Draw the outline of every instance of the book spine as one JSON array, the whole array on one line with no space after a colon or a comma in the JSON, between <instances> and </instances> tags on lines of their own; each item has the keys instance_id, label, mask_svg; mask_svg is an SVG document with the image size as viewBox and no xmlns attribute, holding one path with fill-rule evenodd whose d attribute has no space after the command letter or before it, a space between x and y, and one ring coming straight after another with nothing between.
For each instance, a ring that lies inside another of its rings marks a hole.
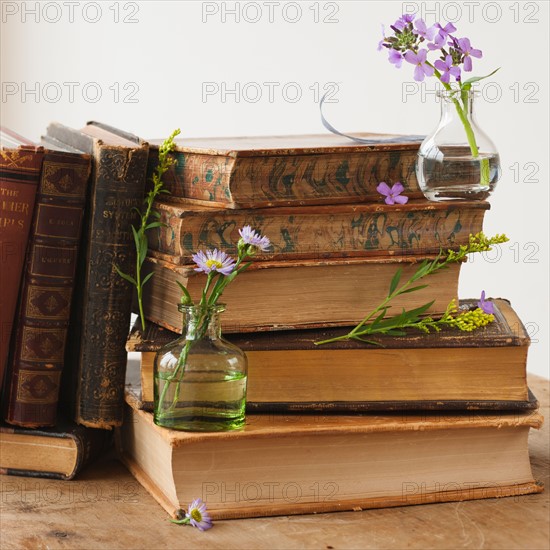
<instances>
[{"instance_id":1,"label":"book spine","mask_svg":"<svg viewBox=\"0 0 550 550\"><path fill-rule=\"evenodd\" d=\"M7 361L11 336L29 232L31 224L36 192L43 158L43 150L39 148L22 147L16 150L0 149L0 388L2 382Z\"/></svg>"},{"instance_id":2,"label":"book spine","mask_svg":"<svg viewBox=\"0 0 550 550\"><path fill-rule=\"evenodd\" d=\"M193 153L178 151L174 155L177 162L165 178L165 187L172 193L167 200L175 202L182 199L229 208L257 208L279 206L327 204L363 202L376 202L381 198L375 187L382 181L393 183L401 181L405 188L405 194L411 198L422 198L415 174L416 150L388 150L384 151L366 151L342 154L333 152L321 154L238 157ZM158 155L151 155L150 172L156 166Z\"/></svg>"},{"instance_id":3,"label":"book spine","mask_svg":"<svg viewBox=\"0 0 550 550\"><path fill-rule=\"evenodd\" d=\"M61 374L64 363L64 355L73 289L86 192L90 173L90 157L63 153L49 152L45 154L27 254L26 265L21 291L13 343L14 352L10 361L5 420L9 423L26 427L55 426Z\"/></svg>"},{"instance_id":4,"label":"book spine","mask_svg":"<svg viewBox=\"0 0 550 550\"><path fill-rule=\"evenodd\" d=\"M73 364L71 397L74 401L75 418L78 423L94 428L111 428L122 423L124 395L124 381L127 356L125 344L129 328L133 287L118 275L115 266L127 273L133 273L135 268L135 247L131 226L139 218L134 208L141 209L144 190L148 147L132 148L107 146L97 143L94 147L94 173L84 236L86 248L79 265L77 289L77 299L73 305L69 351Z\"/></svg>"},{"instance_id":5,"label":"book spine","mask_svg":"<svg viewBox=\"0 0 550 550\"><path fill-rule=\"evenodd\" d=\"M231 210L211 209L184 210L164 202L159 202L155 205L161 216L162 226L151 231L149 245L151 250L171 256L173 263L192 264L192 256L198 249L217 248L231 254L236 254L240 228L248 224L271 240L271 251L258 255L258 260L319 259L388 255L420 255L437 254L442 249L455 248L468 243L469 235L481 232L486 203L457 203L436 208L432 206L408 208L390 207L370 208L306 207L298 209Z\"/></svg>"}]
</instances>

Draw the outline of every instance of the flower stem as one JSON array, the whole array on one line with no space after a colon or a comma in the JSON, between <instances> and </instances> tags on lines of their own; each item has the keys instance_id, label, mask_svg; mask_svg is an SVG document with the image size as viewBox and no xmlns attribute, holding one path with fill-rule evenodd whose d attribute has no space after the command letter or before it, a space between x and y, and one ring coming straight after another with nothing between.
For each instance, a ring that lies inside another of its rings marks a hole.
<instances>
[{"instance_id":1,"label":"flower stem","mask_svg":"<svg viewBox=\"0 0 550 550\"><path fill-rule=\"evenodd\" d=\"M461 97L463 106L455 96L451 98L455 106L458 115L463 125L472 156L475 160L479 158L479 150L473 129L468 118L469 107L468 104L468 90L461 89ZM483 158L479 160L480 164L480 184L484 187L489 187L490 183L490 172L489 159ZM452 92L453 90L452 86L446 83L441 80L441 74L430 62L425 63L434 68L434 74L446 90Z\"/></svg>"}]
</instances>

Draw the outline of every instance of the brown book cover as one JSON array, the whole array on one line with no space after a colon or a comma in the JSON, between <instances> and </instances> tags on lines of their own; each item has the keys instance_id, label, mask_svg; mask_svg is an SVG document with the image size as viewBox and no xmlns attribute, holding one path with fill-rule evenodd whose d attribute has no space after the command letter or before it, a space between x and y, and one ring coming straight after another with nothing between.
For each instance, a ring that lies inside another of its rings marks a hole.
<instances>
[{"instance_id":1,"label":"brown book cover","mask_svg":"<svg viewBox=\"0 0 550 550\"><path fill-rule=\"evenodd\" d=\"M89 428L78 425L61 415L58 419L55 427L40 429L28 429L9 426L0 423L0 441L2 449L0 456L0 474L9 475L67 480L71 480L89 464L108 448L112 440L112 431Z\"/></svg>"},{"instance_id":2,"label":"brown book cover","mask_svg":"<svg viewBox=\"0 0 550 550\"><path fill-rule=\"evenodd\" d=\"M436 254L442 249L455 248L468 243L469 236L482 230L483 217L491 205L482 201L460 201L434 202L419 200L402 205L370 204L357 204L233 210L208 208L199 206L181 206L159 201L155 204L164 225L151 231L148 244L152 251L170 256L172 263L192 264L192 255L199 249L216 248L235 255L240 228L248 224L270 239L271 247L268 252L257 255L256 260L317 259L388 255L419 255Z\"/></svg>"},{"instance_id":3,"label":"brown book cover","mask_svg":"<svg viewBox=\"0 0 550 550\"><path fill-rule=\"evenodd\" d=\"M195 498L200 498L206 503L213 520L353 510L512 496L541 492L544 486L534 480L529 460L528 437L530 428L540 428L544 419L536 411L499 413L413 415L409 414L314 416L248 415L245 427L239 431L215 433L183 432L155 426L152 414L138 409L134 397L128 392L124 426L116 431L115 441L122 460L136 478L173 517L181 517L184 508Z\"/></svg>"},{"instance_id":4,"label":"brown book cover","mask_svg":"<svg viewBox=\"0 0 550 550\"><path fill-rule=\"evenodd\" d=\"M381 346L350 340L316 346L315 342L347 333L349 329L340 328L263 333L229 334L226 339L245 351L248 359L247 411L251 412L310 413L337 413L415 410L524 410L537 408L538 404L528 390L526 379L527 356L530 339L520 319L506 300L495 299L495 322L474 332L446 329L428 334L408 328L406 336L381 335L373 337ZM180 336L149 322L143 333L138 319L131 332L127 344L127 350L141 352L141 362L130 370L127 382L141 389L141 407L146 410L153 410L153 367L155 354L161 347ZM475 307L476 301L463 301L460 306Z\"/></svg>"},{"instance_id":5,"label":"brown book cover","mask_svg":"<svg viewBox=\"0 0 550 550\"><path fill-rule=\"evenodd\" d=\"M390 183L401 182L405 188L404 194L412 198L423 198L414 173L419 141L404 140L401 136L374 134L360 134L360 138L373 140L368 144L358 144L329 133L320 135L196 138L178 139L174 156L176 163L163 178L165 188L171 193L166 200L172 202L188 202L225 208L250 208L368 202L379 202L380 197L375 187L382 181ZM152 145L148 165L148 175L152 175L158 163L158 146L162 140L150 140Z\"/></svg>"},{"instance_id":6,"label":"brown book cover","mask_svg":"<svg viewBox=\"0 0 550 550\"><path fill-rule=\"evenodd\" d=\"M43 160L43 149L6 128L0 127L0 387L1 387L8 358L12 330L16 309L29 232L31 225L36 192Z\"/></svg>"},{"instance_id":7,"label":"brown book cover","mask_svg":"<svg viewBox=\"0 0 550 550\"><path fill-rule=\"evenodd\" d=\"M41 178L38 190L20 297L9 372L10 381L7 390L5 419L8 423L28 427L55 426L56 414L74 282L91 159L90 155L47 149L44 156Z\"/></svg>"},{"instance_id":8,"label":"brown book cover","mask_svg":"<svg viewBox=\"0 0 550 550\"><path fill-rule=\"evenodd\" d=\"M402 281L411 277L422 260L431 256L386 256L323 260L255 262L225 289L222 300L227 306L221 319L223 331L227 333L355 325L387 296L390 282L399 266L403 268ZM192 266L179 266L149 257L144 264L144 273L155 273L148 283L144 299L144 309L146 318L174 332L180 332L182 328L182 316L177 309L182 295L176 281L186 286L194 299L199 299L207 276L196 272ZM443 313L452 299L457 299L460 264L454 263L430 276L425 281L429 286L416 292L401 295L392 303L395 311L404 307L411 309L434 301L427 313Z\"/></svg>"},{"instance_id":9,"label":"brown book cover","mask_svg":"<svg viewBox=\"0 0 550 550\"><path fill-rule=\"evenodd\" d=\"M141 209L143 199L148 149L148 144L112 134L93 121L81 130L75 130L56 123L49 125L47 136L92 155L92 176L84 222L83 239L84 244L78 265L75 298L72 308L67 359L74 367L64 381L63 401L74 410L77 423L96 428L110 428L121 423L124 397L124 380L127 357L125 346L130 321L133 287L118 275L115 269L116 264L123 272L132 273L135 268L135 247L131 226L139 219L134 208Z\"/></svg>"}]
</instances>

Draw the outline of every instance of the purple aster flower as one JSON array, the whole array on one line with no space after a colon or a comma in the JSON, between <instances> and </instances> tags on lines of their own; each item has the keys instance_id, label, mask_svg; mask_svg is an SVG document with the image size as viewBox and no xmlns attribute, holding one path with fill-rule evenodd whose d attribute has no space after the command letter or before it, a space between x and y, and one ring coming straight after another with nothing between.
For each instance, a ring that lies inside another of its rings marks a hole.
<instances>
[{"instance_id":1,"label":"purple aster flower","mask_svg":"<svg viewBox=\"0 0 550 550\"><path fill-rule=\"evenodd\" d=\"M186 516L189 520L190 524L195 527L202 531L209 530L212 526L212 520L206 508L206 504L199 498L193 501L189 506Z\"/></svg>"},{"instance_id":2,"label":"purple aster flower","mask_svg":"<svg viewBox=\"0 0 550 550\"><path fill-rule=\"evenodd\" d=\"M413 32L417 35L429 41L433 39L436 34L437 30L434 25L428 28L423 19L419 18L414 23L414 28Z\"/></svg>"},{"instance_id":3,"label":"purple aster flower","mask_svg":"<svg viewBox=\"0 0 550 550\"><path fill-rule=\"evenodd\" d=\"M247 225L238 231L241 237L241 241L245 244L253 246L258 248L264 252L268 250L271 244L269 238L252 229L250 225Z\"/></svg>"},{"instance_id":4,"label":"purple aster flower","mask_svg":"<svg viewBox=\"0 0 550 550\"><path fill-rule=\"evenodd\" d=\"M388 59L390 63L395 65L396 68L400 68L402 64L403 59L403 55L399 51L394 49L390 49Z\"/></svg>"},{"instance_id":5,"label":"purple aster flower","mask_svg":"<svg viewBox=\"0 0 550 550\"><path fill-rule=\"evenodd\" d=\"M464 56L464 71L468 72L472 71L472 57L478 58L482 58L482 50L472 48L469 38L462 38L458 40L458 45L460 50Z\"/></svg>"},{"instance_id":6,"label":"purple aster flower","mask_svg":"<svg viewBox=\"0 0 550 550\"><path fill-rule=\"evenodd\" d=\"M385 203L389 205L398 204L404 204L408 202L408 197L400 194L404 191L404 186L399 182L397 182L390 188L388 184L382 181L376 188L379 193L385 197Z\"/></svg>"},{"instance_id":7,"label":"purple aster flower","mask_svg":"<svg viewBox=\"0 0 550 550\"><path fill-rule=\"evenodd\" d=\"M461 75L461 69L457 66L453 66L453 61L451 56L447 55L444 61L440 59L435 61L434 65L441 73L441 81L449 84L450 76L454 76L457 81L459 80Z\"/></svg>"},{"instance_id":8,"label":"purple aster flower","mask_svg":"<svg viewBox=\"0 0 550 550\"><path fill-rule=\"evenodd\" d=\"M484 313L489 314L494 314L494 304L491 302L485 299L485 291L483 290L481 294L480 300L477 304L478 307L483 310Z\"/></svg>"},{"instance_id":9,"label":"purple aster flower","mask_svg":"<svg viewBox=\"0 0 550 550\"><path fill-rule=\"evenodd\" d=\"M432 66L428 65L426 60L427 54L427 49L422 49L415 53L411 50L407 51L404 55L405 60L410 63L416 65L414 73L414 79L417 81L423 81L426 76L432 76L434 73L434 69Z\"/></svg>"},{"instance_id":10,"label":"purple aster flower","mask_svg":"<svg viewBox=\"0 0 550 550\"><path fill-rule=\"evenodd\" d=\"M213 250L207 250L206 253L200 251L192 256L193 261L199 266L194 271L210 274L212 272L217 272L226 276L232 273L235 266L235 260L226 254L225 252L215 249Z\"/></svg>"},{"instance_id":11,"label":"purple aster flower","mask_svg":"<svg viewBox=\"0 0 550 550\"><path fill-rule=\"evenodd\" d=\"M401 31L410 23L412 23L415 17L415 14L404 14L394 23L393 27Z\"/></svg>"},{"instance_id":12,"label":"purple aster flower","mask_svg":"<svg viewBox=\"0 0 550 550\"><path fill-rule=\"evenodd\" d=\"M454 32L458 29L451 23L447 23L444 28L440 23L436 23L434 26L436 30L436 34L434 38L434 44L428 44L428 49L433 50L439 49L443 47L450 33Z\"/></svg>"}]
</instances>

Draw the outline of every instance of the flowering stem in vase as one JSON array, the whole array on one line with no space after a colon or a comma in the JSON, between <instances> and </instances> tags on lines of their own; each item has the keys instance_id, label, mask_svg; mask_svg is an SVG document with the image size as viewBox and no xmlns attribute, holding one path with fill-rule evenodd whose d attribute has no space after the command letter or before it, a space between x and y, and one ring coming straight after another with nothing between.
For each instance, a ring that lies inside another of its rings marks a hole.
<instances>
[{"instance_id":1,"label":"flowering stem in vase","mask_svg":"<svg viewBox=\"0 0 550 550\"><path fill-rule=\"evenodd\" d=\"M479 150L476 141L475 135L471 125L468 119L468 97L469 89L461 86L460 91L460 100L455 97L452 97L457 113L464 127L467 139L473 159L479 159ZM489 159L483 158L480 161L480 184L485 187L490 186L490 170ZM425 63L434 68L434 74L446 90L452 93L453 89L448 83L441 81L441 74L430 62ZM455 89L457 93L459 91Z\"/></svg>"}]
</instances>

